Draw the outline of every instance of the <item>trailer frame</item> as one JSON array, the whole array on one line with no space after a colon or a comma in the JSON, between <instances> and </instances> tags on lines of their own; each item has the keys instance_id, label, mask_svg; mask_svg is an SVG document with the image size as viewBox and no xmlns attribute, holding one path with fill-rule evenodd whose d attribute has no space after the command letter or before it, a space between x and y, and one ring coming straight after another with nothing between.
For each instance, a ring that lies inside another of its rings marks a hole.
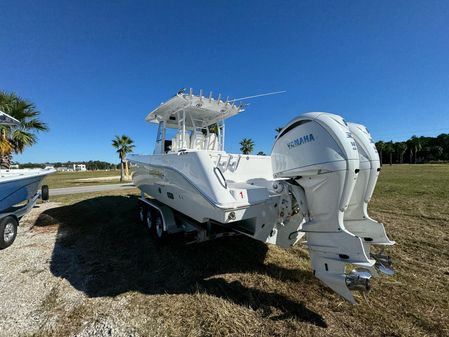
<instances>
[{"instance_id":1,"label":"trailer frame","mask_svg":"<svg viewBox=\"0 0 449 337\"><path fill-rule=\"evenodd\" d=\"M7 248L13 244L17 235L17 228L20 224L21 219L34 207L37 201L42 195L41 191L38 191L32 198L28 200L26 204L21 206L15 207L14 206L2 213L0 213L0 221L8 217L12 217L15 223L14 226L14 238L9 242L7 244L3 249ZM0 233L3 237L4 234L5 233Z\"/></svg>"},{"instance_id":2,"label":"trailer frame","mask_svg":"<svg viewBox=\"0 0 449 337\"><path fill-rule=\"evenodd\" d=\"M141 192L141 195L138 199L138 204L141 221L145 223L152 231L152 227L148 223L147 212L158 212L162 219L163 235L159 235L156 227L156 237L159 239L163 239L168 235L179 233L193 234L194 239L186 244L200 243L201 242L217 239L223 237L242 235L233 229L220 225L212 221L208 221L204 223L200 223L195 220L190 218L167 205L153 198L146 197L144 192ZM215 230L220 227L220 231Z\"/></svg>"}]
</instances>

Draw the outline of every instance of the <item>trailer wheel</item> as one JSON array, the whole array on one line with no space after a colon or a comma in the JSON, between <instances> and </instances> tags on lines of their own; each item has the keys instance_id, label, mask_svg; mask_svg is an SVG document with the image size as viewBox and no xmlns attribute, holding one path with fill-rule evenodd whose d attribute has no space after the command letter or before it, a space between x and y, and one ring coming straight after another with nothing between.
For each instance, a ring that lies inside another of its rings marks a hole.
<instances>
[{"instance_id":1,"label":"trailer wheel","mask_svg":"<svg viewBox=\"0 0 449 337\"><path fill-rule=\"evenodd\" d=\"M49 189L48 185L42 185L41 190L41 199L44 201L48 201L49 199Z\"/></svg>"},{"instance_id":2,"label":"trailer wheel","mask_svg":"<svg viewBox=\"0 0 449 337\"><path fill-rule=\"evenodd\" d=\"M16 237L17 233L18 222L15 217L10 216L8 216L0 220L0 249L4 249L10 246L14 241Z\"/></svg>"},{"instance_id":3,"label":"trailer wheel","mask_svg":"<svg viewBox=\"0 0 449 337\"><path fill-rule=\"evenodd\" d=\"M155 212L150 206L147 210L145 217L145 223L148 228L151 231L149 232L153 232L154 230L155 225L153 224L155 223L154 214Z\"/></svg>"},{"instance_id":4,"label":"trailer wheel","mask_svg":"<svg viewBox=\"0 0 449 337\"><path fill-rule=\"evenodd\" d=\"M161 242L165 241L167 237L168 234L167 233L164 229L163 223L163 219L159 211L154 217L154 225L157 239Z\"/></svg>"},{"instance_id":5,"label":"trailer wheel","mask_svg":"<svg viewBox=\"0 0 449 337\"><path fill-rule=\"evenodd\" d=\"M141 223L145 224L146 216L146 207L145 209L144 205L139 205L139 219Z\"/></svg>"}]
</instances>

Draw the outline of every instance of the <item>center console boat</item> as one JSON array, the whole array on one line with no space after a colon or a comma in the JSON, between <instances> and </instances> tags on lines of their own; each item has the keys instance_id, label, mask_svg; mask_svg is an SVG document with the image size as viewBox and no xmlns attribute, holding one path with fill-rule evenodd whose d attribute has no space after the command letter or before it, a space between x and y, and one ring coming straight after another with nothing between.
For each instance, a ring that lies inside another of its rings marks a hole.
<instances>
[{"instance_id":1,"label":"center console boat","mask_svg":"<svg viewBox=\"0 0 449 337\"><path fill-rule=\"evenodd\" d=\"M133 182L141 190L140 217L162 239L168 234L183 231L195 232L199 241L230 232L244 234L257 240L289 248L304 239L309 251L314 275L347 300L355 302L351 290L369 290L369 279L381 272L388 274L393 273L389 256L374 253L373 246L385 247L395 244L387 236L383 225L370 217L367 212L367 206L373 193L380 169L379 157L369 132L364 126L347 122L338 115L322 112L307 113L294 118L280 131L274 143L271 156L226 153L225 148L225 120L244 112L244 106L228 100L190 93L181 92L155 109L146 117L146 121L159 126L153 155L128 155L133 171Z\"/></svg>"}]
</instances>

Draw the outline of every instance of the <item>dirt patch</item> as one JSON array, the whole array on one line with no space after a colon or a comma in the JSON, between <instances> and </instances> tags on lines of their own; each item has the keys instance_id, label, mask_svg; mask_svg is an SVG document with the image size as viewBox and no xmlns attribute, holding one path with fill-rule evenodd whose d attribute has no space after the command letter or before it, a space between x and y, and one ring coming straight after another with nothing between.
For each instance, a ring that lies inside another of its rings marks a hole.
<instances>
[{"instance_id":1,"label":"dirt patch","mask_svg":"<svg viewBox=\"0 0 449 337\"><path fill-rule=\"evenodd\" d=\"M59 229L59 225L58 220L44 213L42 213L35 222L30 228L30 231L38 233L42 233L55 232Z\"/></svg>"}]
</instances>

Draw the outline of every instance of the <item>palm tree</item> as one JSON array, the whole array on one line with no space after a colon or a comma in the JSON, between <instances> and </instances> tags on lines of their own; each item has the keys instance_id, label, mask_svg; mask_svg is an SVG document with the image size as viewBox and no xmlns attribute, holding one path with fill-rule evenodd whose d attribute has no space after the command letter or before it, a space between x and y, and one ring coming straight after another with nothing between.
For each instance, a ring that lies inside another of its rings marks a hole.
<instances>
[{"instance_id":1,"label":"palm tree","mask_svg":"<svg viewBox=\"0 0 449 337\"><path fill-rule=\"evenodd\" d=\"M277 127L276 129L275 127L275 131L276 133L275 138L278 136L281 131L282 131L283 127Z\"/></svg>"},{"instance_id":2,"label":"palm tree","mask_svg":"<svg viewBox=\"0 0 449 337\"><path fill-rule=\"evenodd\" d=\"M240 143L241 146L240 151L244 154L250 154L253 150L255 145L252 139L250 139L244 138Z\"/></svg>"},{"instance_id":3,"label":"palm tree","mask_svg":"<svg viewBox=\"0 0 449 337\"><path fill-rule=\"evenodd\" d=\"M383 152L385 148L385 143L383 141L379 141L375 143L375 145L379 153L380 159L380 164L382 167L383 161Z\"/></svg>"},{"instance_id":4,"label":"palm tree","mask_svg":"<svg viewBox=\"0 0 449 337\"><path fill-rule=\"evenodd\" d=\"M409 154L409 164L412 164L413 154L413 140L411 139L407 140L406 142Z\"/></svg>"},{"instance_id":5,"label":"palm tree","mask_svg":"<svg viewBox=\"0 0 449 337\"><path fill-rule=\"evenodd\" d=\"M394 149L393 142L391 141L384 143L384 151L389 154L389 164L392 165L393 161L393 155Z\"/></svg>"},{"instance_id":6,"label":"palm tree","mask_svg":"<svg viewBox=\"0 0 449 337\"><path fill-rule=\"evenodd\" d=\"M207 128L209 128L209 132L211 133L215 133L217 136L219 132L218 131L219 128L217 123L215 123L211 125Z\"/></svg>"},{"instance_id":7,"label":"palm tree","mask_svg":"<svg viewBox=\"0 0 449 337\"><path fill-rule=\"evenodd\" d=\"M434 155L436 160L440 159L444 151L443 147L439 146L432 146L431 149L432 154Z\"/></svg>"},{"instance_id":8,"label":"palm tree","mask_svg":"<svg viewBox=\"0 0 449 337\"><path fill-rule=\"evenodd\" d=\"M125 135L119 136L116 135L114 139L112 141L112 145L116 150L117 148L117 153L119 154L120 162L121 173L120 180L123 181L124 179L125 173L125 169L126 171L126 176L128 176L128 167L126 159L126 155L131 152L132 152L134 147L135 147L134 142L131 138Z\"/></svg>"},{"instance_id":9,"label":"palm tree","mask_svg":"<svg viewBox=\"0 0 449 337\"><path fill-rule=\"evenodd\" d=\"M404 142L398 142L394 144L396 149L396 151L399 157L399 163L402 164L403 162L403 158L405 153L407 149L407 144Z\"/></svg>"},{"instance_id":10,"label":"palm tree","mask_svg":"<svg viewBox=\"0 0 449 337\"><path fill-rule=\"evenodd\" d=\"M441 134L437 137L437 141L440 147L441 146L443 148L443 152L442 159L449 159L449 134L443 134L445 133Z\"/></svg>"},{"instance_id":11,"label":"palm tree","mask_svg":"<svg viewBox=\"0 0 449 337\"><path fill-rule=\"evenodd\" d=\"M20 122L19 126L14 127L8 126L0 126L0 167L9 168L11 163L12 153L19 154L23 152L25 148L31 146L37 142L37 133L41 131L48 131L48 126L38 118L40 113L34 104L18 96L14 93L8 93L0 90L0 110L12 116Z\"/></svg>"},{"instance_id":12,"label":"palm tree","mask_svg":"<svg viewBox=\"0 0 449 337\"><path fill-rule=\"evenodd\" d=\"M410 138L409 143L411 146L411 150L413 150L414 154L414 162L416 165L417 161L417 155L419 151L421 151L422 148L421 139L414 135Z\"/></svg>"}]
</instances>

